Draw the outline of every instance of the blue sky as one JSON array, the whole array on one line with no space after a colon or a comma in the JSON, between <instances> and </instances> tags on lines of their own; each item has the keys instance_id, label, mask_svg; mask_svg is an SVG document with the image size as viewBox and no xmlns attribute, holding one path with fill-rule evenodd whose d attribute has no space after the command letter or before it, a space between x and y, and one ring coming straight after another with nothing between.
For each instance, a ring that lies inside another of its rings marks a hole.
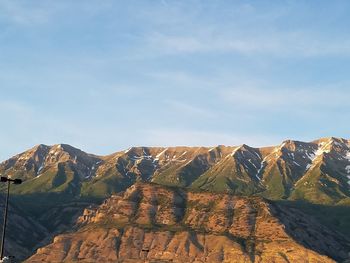
<instances>
[{"instance_id":1,"label":"blue sky","mask_svg":"<svg viewBox=\"0 0 350 263\"><path fill-rule=\"evenodd\" d=\"M0 0L0 160L40 143L50 144L67 143L89 152L106 154L133 146L206 145L236 145L244 143L254 146L277 144L288 138L308 141L321 137L332 136L349 138L349 91L350 33L349 1L251 1L187 0L181 1L159 0L139 1L39 0Z\"/></svg>"}]
</instances>

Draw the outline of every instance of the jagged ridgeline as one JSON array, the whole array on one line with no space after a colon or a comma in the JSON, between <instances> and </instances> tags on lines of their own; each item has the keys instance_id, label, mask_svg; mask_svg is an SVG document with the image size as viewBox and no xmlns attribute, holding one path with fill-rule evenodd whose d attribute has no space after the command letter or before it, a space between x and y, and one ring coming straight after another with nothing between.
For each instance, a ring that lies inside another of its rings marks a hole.
<instances>
[{"instance_id":1,"label":"jagged ridgeline","mask_svg":"<svg viewBox=\"0 0 350 263\"><path fill-rule=\"evenodd\" d=\"M201 147L172 147L168 148L154 147L135 147L106 156L99 156L86 153L71 146L62 144L53 146L39 145L23 153L19 154L0 164L0 173L8 174L26 181L22 184L12 189L16 195L39 198L43 197L46 202L101 199L124 190L136 182L151 182L168 186L175 186L204 191L231 193L238 195L257 195L276 200L303 200L316 204L349 204L350 190L350 145L348 140L335 138L325 138L308 143L289 140L277 146L271 147L254 148L246 145L236 146L219 146L211 148Z\"/></svg>"},{"instance_id":2,"label":"jagged ridgeline","mask_svg":"<svg viewBox=\"0 0 350 263\"><path fill-rule=\"evenodd\" d=\"M52 237L76 227L76 221L82 214L85 208L91 205L97 205L114 194L121 195L125 191L143 183L168 187L184 192L199 193L206 192L210 197L231 195L240 198L265 198L273 201L279 211L285 210L301 213L328 229L344 235L346 240L350 237L350 141L338 138L326 138L308 142L287 140L277 146L255 148L247 145L207 147L135 147L106 156L100 156L86 153L71 146L63 144L50 146L38 145L5 161L0 164L0 173L25 180L23 184L11 187L11 208L17 219L11 222L20 222L29 227L35 225L35 238L29 239L27 234L16 235L18 229L10 224L8 229L13 229L6 251L10 252L17 249L21 252L19 257L23 259L33 254L35 249L48 243ZM192 234L202 230L198 228L190 229L183 217L174 227L162 228L162 231L189 231L186 236L180 238L186 245L189 241L197 243ZM245 240L235 239L230 241L223 238L222 242L236 246L240 245L242 258L251 258L254 253L250 249L252 236ZM115 234L121 240L125 237L128 230L120 227ZM301 244L309 250L320 236ZM331 252L323 247L320 253L333 259L338 260ZM290 233L306 228L301 224L291 225ZM152 222L140 228L155 230L159 224ZM125 227L135 226L136 221L128 221ZM219 235L226 235L228 230L222 230ZM203 206L203 214L210 209ZM213 229L208 234L218 234ZM133 201L137 206L143 203ZM134 228L137 233L144 231ZM118 253L124 253L121 247ZM300 244L300 239L294 238ZM5 189L3 183L1 190ZM310 235L315 236L311 230ZM326 238L327 234L321 237Z\"/></svg>"}]
</instances>

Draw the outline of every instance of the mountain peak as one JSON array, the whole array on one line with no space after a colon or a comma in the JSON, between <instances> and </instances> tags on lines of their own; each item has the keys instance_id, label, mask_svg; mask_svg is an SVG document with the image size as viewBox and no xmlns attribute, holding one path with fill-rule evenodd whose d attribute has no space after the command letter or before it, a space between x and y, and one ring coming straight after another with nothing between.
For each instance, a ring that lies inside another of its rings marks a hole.
<instances>
[{"instance_id":1,"label":"mountain peak","mask_svg":"<svg viewBox=\"0 0 350 263\"><path fill-rule=\"evenodd\" d=\"M91 169L100 159L93 155L88 154L74 147L67 144L57 144L50 146L42 144L39 144L28 150L15 156L0 164L0 171L5 174L15 175L15 176L26 180L34 178L38 176L51 168L56 169L60 163L69 163L76 167L76 170L79 175L79 172L83 178L87 174L91 174Z\"/></svg>"},{"instance_id":2,"label":"mountain peak","mask_svg":"<svg viewBox=\"0 0 350 263\"><path fill-rule=\"evenodd\" d=\"M32 149L37 149L37 150L49 148L50 146L43 144L37 144L39 145L35 145Z\"/></svg>"},{"instance_id":3,"label":"mountain peak","mask_svg":"<svg viewBox=\"0 0 350 263\"><path fill-rule=\"evenodd\" d=\"M313 141L313 143L319 143L317 144L324 143L339 143L348 144L349 142L350 141L344 138L336 137L324 137L322 138L321 138L317 140Z\"/></svg>"},{"instance_id":4,"label":"mountain peak","mask_svg":"<svg viewBox=\"0 0 350 263\"><path fill-rule=\"evenodd\" d=\"M113 192L115 188L119 191L132 184L136 181L151 182L167 185L171 185L219 191L228 190L235 193L256 192L267 191L266 196L283 197L288 198L295 187L305 183L307 187L308 174L321 174L328 169L327 176L331 175L341 187L342 195L338 199L347 198L350 178L350 148L347 140L332 137L324 138L311 142L305 142L293 140L286 140L278 146L272 147L254 148L244 144L238 146L196 147L132 147L125 151L120 151L108 156L100 157L86 153L67 144L39 145L0 164L0 173L11 173L15 176L29 181L39 176L53 174L62 169L66 172L74 174L75 182L88 181L93 178L91 184L98 183L97 189L102 189L102 194ZM88 193L94 192L94 187L89 186ZM39 181L34 181L33 185L37 186ZM300 183L296 184L301 178L305 178ZM318 182L313 184L317 186Z\"/></svg>"}]
</instances>

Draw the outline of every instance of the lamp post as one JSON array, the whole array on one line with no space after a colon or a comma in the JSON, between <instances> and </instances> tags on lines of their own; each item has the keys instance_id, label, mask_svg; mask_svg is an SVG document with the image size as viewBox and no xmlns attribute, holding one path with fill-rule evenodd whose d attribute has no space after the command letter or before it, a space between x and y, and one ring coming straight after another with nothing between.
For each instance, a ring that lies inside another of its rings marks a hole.
<instances>
[{"instance_id":1,"label":"lamp post","mask_svg":"<svg viewBox=\"0 0 350 263\"><path fill-rule=\"evenodd\" d=\"M0 182L7 182L7 192L5 206L4 216L3 223L3 227L1 245L1 254L0 259L2 260L4 255L5 239L6 225L7 221L8 205L9 199L10 185L11 183L16 184L21 184L23 180L19 179L13 179L6 177L1 176L0 178Z\"/></svg>"}]
</instances>

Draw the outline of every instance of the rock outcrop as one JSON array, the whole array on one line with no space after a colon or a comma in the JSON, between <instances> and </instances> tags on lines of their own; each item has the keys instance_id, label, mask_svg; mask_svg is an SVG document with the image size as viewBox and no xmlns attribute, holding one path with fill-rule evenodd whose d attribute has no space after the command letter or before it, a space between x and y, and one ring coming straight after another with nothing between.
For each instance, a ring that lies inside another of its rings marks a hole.
<instances>
[{"instance_id":1,"label":"rock outcrop","mask_svg":"<svg viewBox=\"0 0 350 263\"><path fill-rule=\"evenodd\" d=\"M168 188L152 184L142 184L138 183L127 189L124 193L110 197L100 206L87 208L78 220L74 231L55 237L51 244L39 249L26 262L177 262L330 262L343 261L348 257L349 241L340 234L329 230L308 216L295 209L285 207L259 197L239 197L226 194L216 194L184 191L176 188Z\"/></svg>"}]
</instances>

